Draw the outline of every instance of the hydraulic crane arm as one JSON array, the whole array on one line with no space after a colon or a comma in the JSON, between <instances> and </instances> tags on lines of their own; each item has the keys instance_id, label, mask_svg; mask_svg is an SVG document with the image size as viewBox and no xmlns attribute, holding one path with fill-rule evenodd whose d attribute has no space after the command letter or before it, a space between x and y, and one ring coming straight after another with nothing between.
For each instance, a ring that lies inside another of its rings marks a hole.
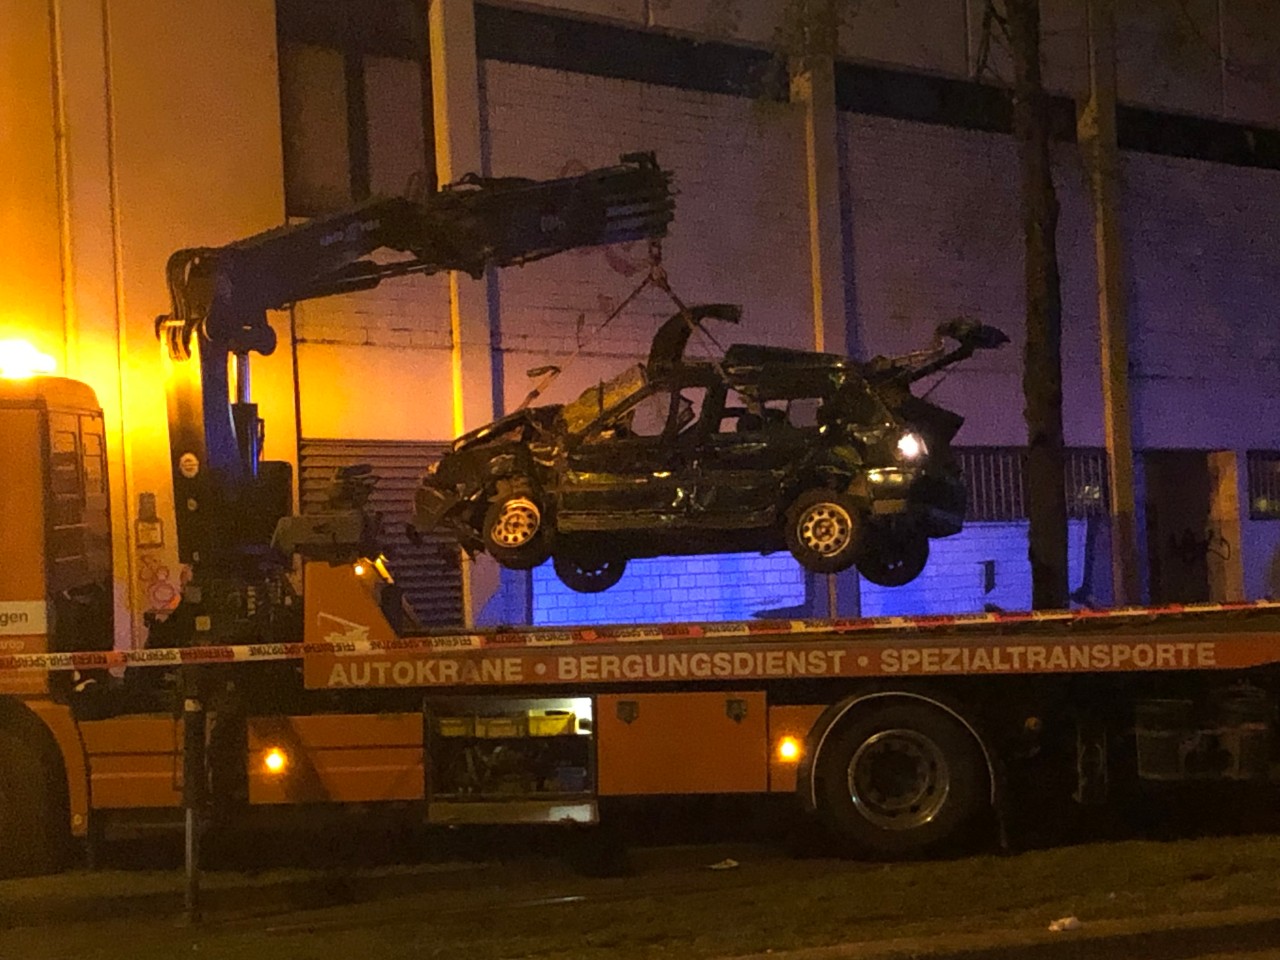
<instances>
[{"instance_id":1,"label":"hydraulic crane arm","mask_svg":"<svg viewBox=\"0 0 1280 960\"><path fill-rule=\"evenodd\" d=\"M248 354L271 354L276 343L266 312L304 300L374 287L389 276L459 270L478 278L489 268L521 264L572 249L664 236L675 211L670 178L651 154L629 154L616 165L548 181L470 176L419 199L379 198L299 224L285 226L219 247L182 249L172 255L166 268L172 311L156 321L170 362L168 384L170 431L180 556L185 563L209 562L264 545L270 538L257 523L245 525L258 475L262 424L248 394ZM403 254L399 259L370 258L376 250ZM231 356L236 358L235 398L228 366Z\"/></svg>"},{"instance_id":2,"label":"hydraulic crane arm","mask_svg":"<svg viewBox=\"0 0 1280 960\"><path fill-rule=\"evenodd\" d=\"M613 244L664 235L675 211L669 174L659 168L652 154L630 154L618 165L549 181L468 176L422 199L380 198L297 225L281 227L221 247L182 249L171 256L167 272L174 313L161 321L180 321L185 339L199 326L207 340L232 352L270 352L274 342L263 312L307 299L374 287L386 277L457 270L479 278L487 268L517 265L576 248ZM383 248L408 255L390 264L361 259Z\"/></svg>"}]
</instances>

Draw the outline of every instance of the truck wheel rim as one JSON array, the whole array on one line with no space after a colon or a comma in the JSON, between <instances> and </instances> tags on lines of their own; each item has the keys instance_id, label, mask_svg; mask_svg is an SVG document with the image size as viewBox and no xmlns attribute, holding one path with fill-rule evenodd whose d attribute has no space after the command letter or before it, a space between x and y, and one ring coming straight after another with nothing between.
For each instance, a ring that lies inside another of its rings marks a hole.
<instances>
[{"instance_id":1,"label":"truck wheel rim","mask_svg":"<svg viewBox=\"0 0 1280 960\"><path fill-rule=\"evenodd\" d=\"M848 766L848 787L851 800L860 814L877 827L888 830L911 830L924 826L934 819L946 803L950 787L949 769L943 752L933 740L914 730L906 729L891 729L871 735L856 750Z\"/></svg>"},{"instance_id":2,"label":"truck wheel rim","mask_svg":"<svg viewBox=\"0 0 1280 960\"><path fill-rule=\"evenodd\" d=\"M540 528L540 513L536 505L528 498L515 498L504 503L500 513L490 532L490 536L494 543L509 549L517 549L530 543Z\"/></svg>"},{"instance_id":3,"label":"truck wheel rim","mask_svg":"<svg viewBox=\"0 0 1280 960\"><path fill-rule=\"evenodd\" d=\"M800 543L808 550L822 557L834 556L847 548L853 538L853 523L848 511L838 504L831 502L823 502L812 505L802 513L797 522L797 532Z\"/></svg>"}]
</instances>

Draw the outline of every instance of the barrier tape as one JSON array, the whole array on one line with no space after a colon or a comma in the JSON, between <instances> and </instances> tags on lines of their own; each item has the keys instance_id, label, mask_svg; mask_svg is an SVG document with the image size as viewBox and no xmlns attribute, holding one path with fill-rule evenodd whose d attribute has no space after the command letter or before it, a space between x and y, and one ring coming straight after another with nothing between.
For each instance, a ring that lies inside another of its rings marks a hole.
<instances>
[{"instance_id":1,"label":"barrier tape","mask_svg":"<svg viewBox=\"0 0 1280 960\"><path fill-rule=\"evenodd\" d=\"M759 640L798 635L814 638L874 633L898 634L910 630L945 633L948 629L990 626L1105 624L1144 624L1216 614L1247 614L1280 610L1280 601L1261 601L1245 603L1175 605L1157 608L1131 607L1105 610L1001 612L913 617L882 617L851 619L754 621L587 627L430 635L382 640L337 637L322 643L277 643L85 652L0 654L0 672L108 670L123 667L169 667L197 664L219 664L300 660L309 654L361 655L390 652L443 652L530 647L666 641Z\"/></svg>"}]
</instances>

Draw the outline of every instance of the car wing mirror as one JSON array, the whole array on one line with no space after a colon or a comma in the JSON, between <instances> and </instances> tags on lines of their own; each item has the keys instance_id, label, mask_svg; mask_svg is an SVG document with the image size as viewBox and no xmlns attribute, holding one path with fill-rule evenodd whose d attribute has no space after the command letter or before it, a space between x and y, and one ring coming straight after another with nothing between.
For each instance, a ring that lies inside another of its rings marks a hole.
<instances>
[{"instance_id":1,"label":"car wing mirror","mask_svg":"<svg viewBox=\"0 0 1280 960\"><path fill-rule=\"evenodd\" d=\"M994 349L1010 342L1009 337L998 327L981 323L969 317L962 316L939 324L935 332L939 342L946 338L953 339L963 346L974 350L981 349Z\"/></svg>"}]
</instances>

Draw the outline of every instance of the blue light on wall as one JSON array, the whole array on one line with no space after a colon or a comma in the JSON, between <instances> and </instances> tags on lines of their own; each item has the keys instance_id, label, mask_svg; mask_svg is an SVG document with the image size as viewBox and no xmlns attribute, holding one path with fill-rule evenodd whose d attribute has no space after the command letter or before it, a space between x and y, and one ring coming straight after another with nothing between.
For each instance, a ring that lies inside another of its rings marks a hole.
<instances>
[{"instance_id":1,"label":"blue light on wall","mask_svg":"<svg viewBox=\"0 0 1280 960\"><path fill-rule=\"evenodd\" d=\"M533 623L541 625L737 620L751 619L764 611L799 606L805 602L804 572L788 553L768 555L742 554L684 557L664 557L631 561L620 583L601 594L575 593L558 580L549 562L533 571Z\"/></svg>"},{"instance_id":2,"label":"blue light on wall","mask_svg":"<svg viewBox=\"0 0 1280 960\"><path fill-rule=\"evenodd\" d=\"M868 616L936 615L977 612L990 608L1005 610L1025 610L1030 608L1032 593L1026 522L1006 523L973 523L953 537L931 541L930 561L921 575L910 584L894 588L880 587L863 580L861 592L862 614ZM1068 537L1069 587L1073 590L1080 586L1084 571L1086 531L1085 522L1073 520L1069 522Z\"/></svg>"}]
</instances>

